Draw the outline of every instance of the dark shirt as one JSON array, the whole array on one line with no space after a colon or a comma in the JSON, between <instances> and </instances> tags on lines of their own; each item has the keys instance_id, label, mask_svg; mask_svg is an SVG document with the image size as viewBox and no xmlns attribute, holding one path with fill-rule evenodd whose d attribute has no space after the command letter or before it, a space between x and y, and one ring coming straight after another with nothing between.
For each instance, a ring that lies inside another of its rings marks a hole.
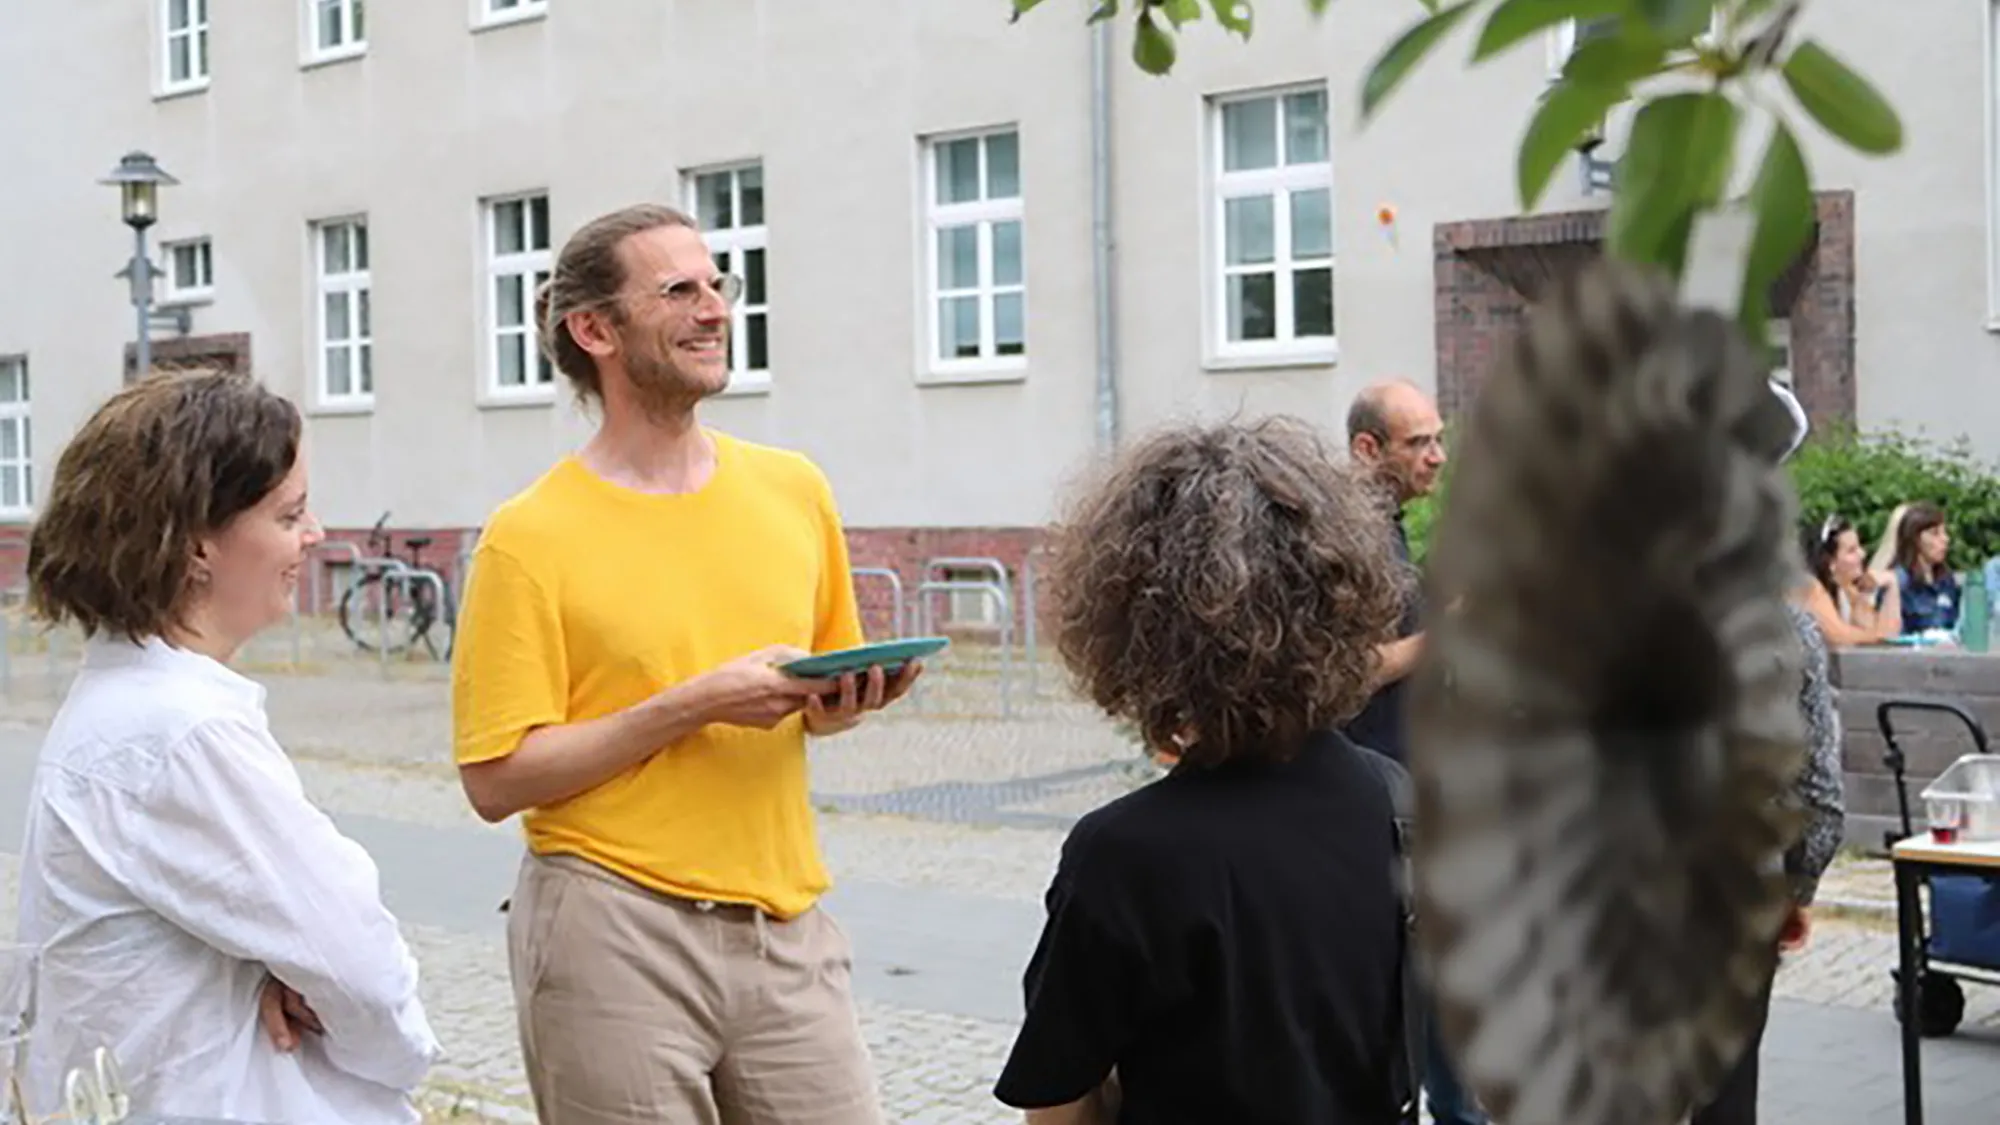
<instances>
[{"instance_id":1,"label":"dark shirt","mask_svg":"<svg viewBox=\"0 0 2000 1125\"><path fill-rule=\"evenodd\" d=\"M1080 1100L1117 1068L1124 1097L1119 1125L1384 1125L1395 1122L1392 1078L1399 1055L1399 939L1390 796L1378 771L1342 736L1318 734L1289 763L1232 763L1206 771L1182 765L1161 780L1088 814L1070 833L1047 901L1048 921L1025 975L1026 1017L995 1093L1016 1108L1046 1108Z\"/></svg>"},{"instance_id":2,"label":"dark shirt","mask_svg":"<svg viewBox=\"0 0 2000 1125\"><path fill-rule=\"evenodd\" d=\"M1372 696L1362 710L1345 727L1343 733L1356 744L1370 748L1401 763L1407 763L1405 723L1405 696L1407 681L1407 676L1385 685ZM1397 639L1407 638L1421 629L1421 591L1413 580L1409 600L1398 626ZM1411 559L1407 534L1399 511L1394 521L1394 547L1399 561L1408 567Z\"/></svg>"},{"instance_id":3,"label":"dark shirt","mask_svg":"<svg viewBox=\"0 0 2000 1125\"><path fill-rule=\"evenodd\" d=\"M1935 583L1919 583L1907 569L1899 566L1894 570L1900 589L1902 632L1907 635L1934 629L1952 629L1957 623L1960 589L1956 576L1947 570Z\"/></svg>"}]
</instances>

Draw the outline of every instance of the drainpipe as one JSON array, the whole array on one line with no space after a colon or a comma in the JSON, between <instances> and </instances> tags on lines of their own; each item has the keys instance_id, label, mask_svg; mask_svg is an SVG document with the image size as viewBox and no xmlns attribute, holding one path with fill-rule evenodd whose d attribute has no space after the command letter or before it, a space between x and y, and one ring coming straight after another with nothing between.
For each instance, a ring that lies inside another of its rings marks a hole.
<instances>
[{"instance_id":1,"label":"drainpipe","mask_svg":"<svg viewBox=\"0 0 2000 1125\"><path fill-rule=\"evenodd\" d=\"M1112 37L1115 21L1106 19L1091 24L1091 104L1093 279L1096 343L1096 443L1100 454L1108 454L1117 448L1120 427L1114 315L1113 202L1111 176L1111 124L1110 105L1113 50Z\"/></svg>"}]
</instances>

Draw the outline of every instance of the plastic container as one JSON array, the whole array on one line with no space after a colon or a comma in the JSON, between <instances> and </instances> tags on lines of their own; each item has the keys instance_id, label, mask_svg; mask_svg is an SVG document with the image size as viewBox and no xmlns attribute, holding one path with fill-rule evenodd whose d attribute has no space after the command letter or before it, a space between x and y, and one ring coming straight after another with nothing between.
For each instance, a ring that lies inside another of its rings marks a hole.
<instances>
[{"instance_id":1,"label":"plastic container","mask_svg":"<svg viewBox=\"0 0 2000 1125\"><path fill-rule=\"evenodd\" d=\"M1960 586L1962 602L1958 624L1959 641L1961 648L1968 652L1985 653L1989 647L1989 598L1985 584L1975 574Z\"/></svg>"},{"instance_id":2,"label":"plastic container","mask_svg":"<svg viewBox=\"0 0 2000 1125\"><path fill-rule=\"evenodd\" d=\"M2000 839L2000 755L1970 754L1960 757L1922 792L1930 829L1939 844L1965 843Z\"/></svg>"}]
</instances>

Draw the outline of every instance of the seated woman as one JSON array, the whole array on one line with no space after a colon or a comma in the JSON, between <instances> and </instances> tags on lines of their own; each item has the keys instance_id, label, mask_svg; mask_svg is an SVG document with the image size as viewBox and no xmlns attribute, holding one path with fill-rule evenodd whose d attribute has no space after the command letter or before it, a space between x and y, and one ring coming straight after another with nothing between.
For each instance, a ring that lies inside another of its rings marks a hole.
<instances>
[{"instance_id":1,"label":"seated woman","mask_svg":"<svg viewBox=\"0 0 2000 1125\"><path fill-rule=\"evenodd\" d=\"M245 376L200 373L148 379L118 392L82 426L60 457L46 505L31 535L27 568L31 609L51 624L77 624L89 636L81 667L43 744L28 812L20 890L19 940L42 946L41 984L27 1073L33 1089L58 1097L63 1075L102 1045L114 1052L136 1109L151 1114L321 1125L418 1122L410 1094L440 1052L417 994L417 967L380 895L371 858L306 799L294 768L267 728L263 688L227 666L252 635L287 618L308 552L323 536L308 508L299 412Z\"/></svg>"},{"instance_id":2,"label":"seated woman","mask_svg":"<svg viewBox=\"0 0 2000 1125\"><path fill-rule=\"evenodd\" d=\"M1399 1109L1401 923L1393 873L1392 796L1380 760L1334 732L1367 698L1378 644L1392 634L1409 576L1392 555L1386 523L1368 491L1299 423L1276 421L1166 431L1130 451L1059 529L1050 573L1059 652L1089 698L1177 762L1167 776L1084 817L1068 836L1047 900L1048 921L1025 974L1025 1019L995 1092L1034 1123L1389 1125Z\"/></svg>"},{"instance_id":3,"label":"seated woman","mask_svg":"<svg viewBox=\"0 0 2000 1125\"><path fill-rule=\"evenodd\" d=\"M1956 626L1960 593L1958 580L1947 564L1951 542L1945 513L1939 506L1924 501L1908 505L1898 526L1893 574L1899 590L1902 631L1908 635L1932 630L1949 630Z\"/></svg>"},{"instance_id":4,"label":"seated woman","mask_svg":"<svg viewBox=\"0 0 2000 1125\"><path fill-rule=\"evenodd\" d=\"M1902 632L1900 593L1894 582L1885 582L1867 568L1859 535L1851 523L1835 514L1806 534L1804 548L1811 579L1802 589L1799 598L1830 646L1849 647L1884 643Z\"/></svg>"}]
</instances>

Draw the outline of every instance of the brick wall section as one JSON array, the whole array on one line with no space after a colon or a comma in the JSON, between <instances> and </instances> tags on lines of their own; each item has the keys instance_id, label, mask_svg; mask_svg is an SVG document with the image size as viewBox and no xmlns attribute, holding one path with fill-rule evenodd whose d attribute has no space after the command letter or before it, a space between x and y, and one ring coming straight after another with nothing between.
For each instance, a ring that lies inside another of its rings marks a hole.
<instances>
[{"instance_id":1,"label":"brick wall section","mask_svg":"<svg viewBox=\"0 0 2000 1125\"><path fill-rule=\"evenodd\" d=\"M1438 400L1447 418L1465 410L1517 331L1527 306L1549 279L1595 253L1602 241L1604 212L1596 210L1438 224L1434 230L1434 302ZM1854 197L1849 190L1817 195L1817 237L1800 262L1773 289L1773 308L1791 321L1793 376L1802 402L1816 427L1855 418Z\"/></svg>"}]
</instances>

